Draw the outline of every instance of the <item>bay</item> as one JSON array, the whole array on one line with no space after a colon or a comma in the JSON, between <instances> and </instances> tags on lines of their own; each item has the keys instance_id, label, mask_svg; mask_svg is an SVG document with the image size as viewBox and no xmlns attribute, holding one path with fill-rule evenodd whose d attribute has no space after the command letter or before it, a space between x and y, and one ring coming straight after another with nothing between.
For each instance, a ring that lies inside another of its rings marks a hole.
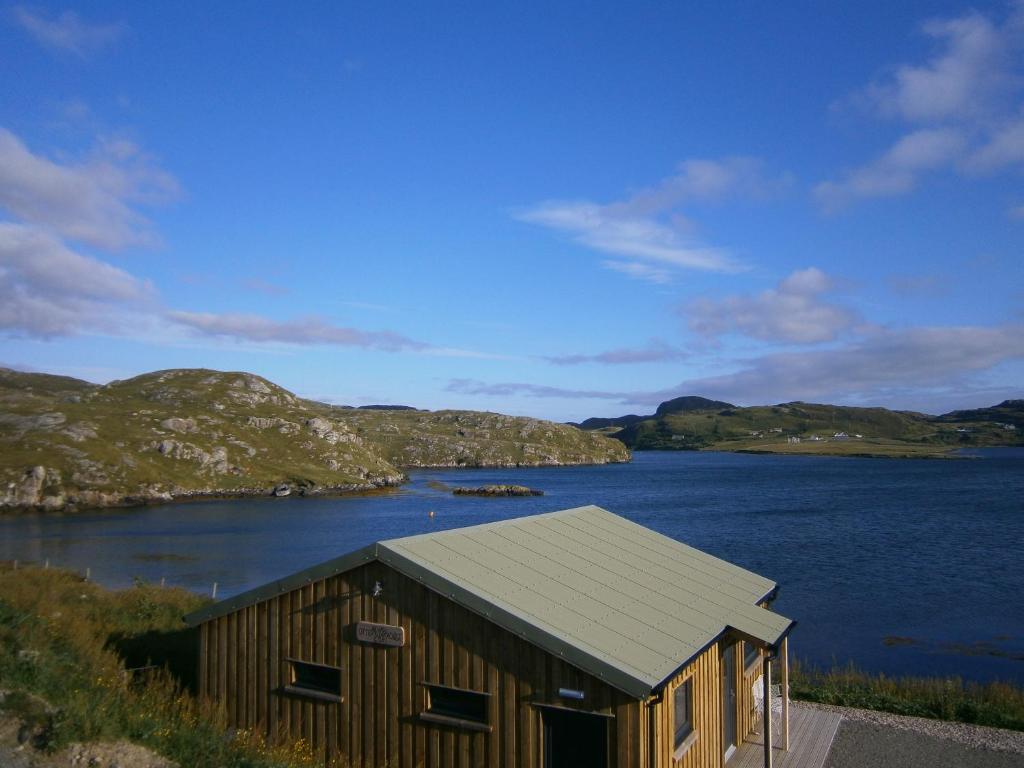
<instances>
[{"instance_id":1,"label":"bay","mask_svg":"<svg viewBox=\"0 0 1024 768\"><path fill-rule=\"evenodd\" d=\"M125 587L138 578L209 593L216 581L220 598L229 596L378 540L594 503L679 540L767 576L781 585L774 609L798 621L790 646L795 657L818 665L853 662L864 669L892 674L958 675L972 680L1024 680L1024 449L976 450L965 460L905 460L670 452L638 452L632 463L594 467L413 471L410 483L398 489L350 497L210 501L71 515L19 515L0 518L0 558L49 563L75 569L110 587ZM452 496L445 486L517 483L544 490L544 497L488 498Z\"/></svg>"}]
</instances>

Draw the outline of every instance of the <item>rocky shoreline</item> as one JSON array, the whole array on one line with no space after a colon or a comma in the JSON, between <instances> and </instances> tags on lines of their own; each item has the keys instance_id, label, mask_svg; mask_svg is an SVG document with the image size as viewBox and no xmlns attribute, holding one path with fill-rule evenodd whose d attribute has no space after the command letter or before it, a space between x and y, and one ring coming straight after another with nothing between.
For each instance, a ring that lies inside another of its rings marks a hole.
<instances>
[{"instance_id":1,"label":"rocky shoreline","mask_svg":"<svg viewBox=\"0 0 1024 768\"><path fill-rule=\"evenodd\" d=\"M385 489L399 486L408 480L404 474L386 476L361 483L349 483L326 485L280 483L269 486L226 488L201 488L197 489L145 487L132 491L103 491L86 489L45 494L41 479L53 478L53 471L41 466L36 466L27 472L21 484L16 484L0 494L0 513L64 512L137 507L192 501L263 498L294 496L307 497L339 496Z\"/></svg>"}]
</instances>

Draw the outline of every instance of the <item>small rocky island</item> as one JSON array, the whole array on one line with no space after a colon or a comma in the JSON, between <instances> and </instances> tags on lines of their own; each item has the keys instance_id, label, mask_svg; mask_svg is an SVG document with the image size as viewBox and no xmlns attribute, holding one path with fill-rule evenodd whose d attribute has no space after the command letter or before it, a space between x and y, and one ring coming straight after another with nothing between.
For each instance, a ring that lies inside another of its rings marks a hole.
<instances>
[{"instance_id":1,"label":"small rocky island","mask_svg":"<svg viewBox=\"0 0 1024 768\"><path fill-rule=\"evenodd\" d=\"M629 461L631 452L620 442L567 425L535 419L469 411L341 407L304 399L252 373L189 369L158 371L101 386L73 378L0 369L0 510L37 510L60 511L163 502L189 498L321 495L370 490L405 482L404 469L415 467L504 467L596 464Z\"/></svg>"},{"instance_id":2,"label":"small rocky island","mask_svg":"<svg viewBox=\"0 0 1024 768\"><path fill-rule=\"evenodd\" d=\"M543 496L545 492L520 485L498 484L491 484L473 488L469 487L457 487L452 490L453 495L465 495L490 497L513 496Z\"/></svg>"}]
</instances>

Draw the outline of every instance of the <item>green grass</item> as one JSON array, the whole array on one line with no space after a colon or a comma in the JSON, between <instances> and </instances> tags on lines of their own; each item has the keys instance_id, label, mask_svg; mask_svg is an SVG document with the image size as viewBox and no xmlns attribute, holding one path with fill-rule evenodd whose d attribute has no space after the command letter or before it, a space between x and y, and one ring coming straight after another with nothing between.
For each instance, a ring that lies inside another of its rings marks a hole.
<instances>
[{"instance_id":1,"label":"green grass","mask_svg":"<svg viewBox=\"0 0 1024 768\"><path fill-rule=\"evenodd\" d=\"M959 678L897 677L867 673L851 665L821 669L794 662L791 669L790 690L793 699L889 712L899 714L1024 731L1024 688L1004 682L978 683L965 681Z\"/></svg>"},{"instance_id":2,"label":"green grass","mask_svg":"<svg viewBox=\"0 0 1024 768\"><path fill-rule=\"evenodd\" d=\"M224 711L196 700L188 686L194 675L196 644L191 630L184 629L180 616L207 602L186 591L141 584L126 591L106 591L67 571L24 568L15 571L0 569L0 688L9 691L0 708L34 726L39 735L34 746L52 752L72 742L91 742L123 739L144 745L183 766L199 768L295 768L314 764L315 758L304 743L285 748L269 748L258 734L228 731ZM152 664L157 668L135 672L129 671Z\"/></svg>"}]
</instances>

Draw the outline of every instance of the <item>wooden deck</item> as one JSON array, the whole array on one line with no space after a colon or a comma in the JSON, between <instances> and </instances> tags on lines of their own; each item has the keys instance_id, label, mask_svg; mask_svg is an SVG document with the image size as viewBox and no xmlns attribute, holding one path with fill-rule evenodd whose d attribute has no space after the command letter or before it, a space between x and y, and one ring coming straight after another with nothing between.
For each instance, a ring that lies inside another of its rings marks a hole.
<instances>
[{"instance_id":1,"label":"wooden deck","mask_svg":"<svg viewBox=\"0 0 1024 768\"><path fill-rule=\"evenodd\" d=\"M790 708L790 748L787 752L780 749L779 725L776 716L773 731L773 768L823 768L842 718L835 713L803 707L791 701ZM764 768L764 743L759 731L739 747L727 764L727 768Z\"/></svg>"}]
</instances>

